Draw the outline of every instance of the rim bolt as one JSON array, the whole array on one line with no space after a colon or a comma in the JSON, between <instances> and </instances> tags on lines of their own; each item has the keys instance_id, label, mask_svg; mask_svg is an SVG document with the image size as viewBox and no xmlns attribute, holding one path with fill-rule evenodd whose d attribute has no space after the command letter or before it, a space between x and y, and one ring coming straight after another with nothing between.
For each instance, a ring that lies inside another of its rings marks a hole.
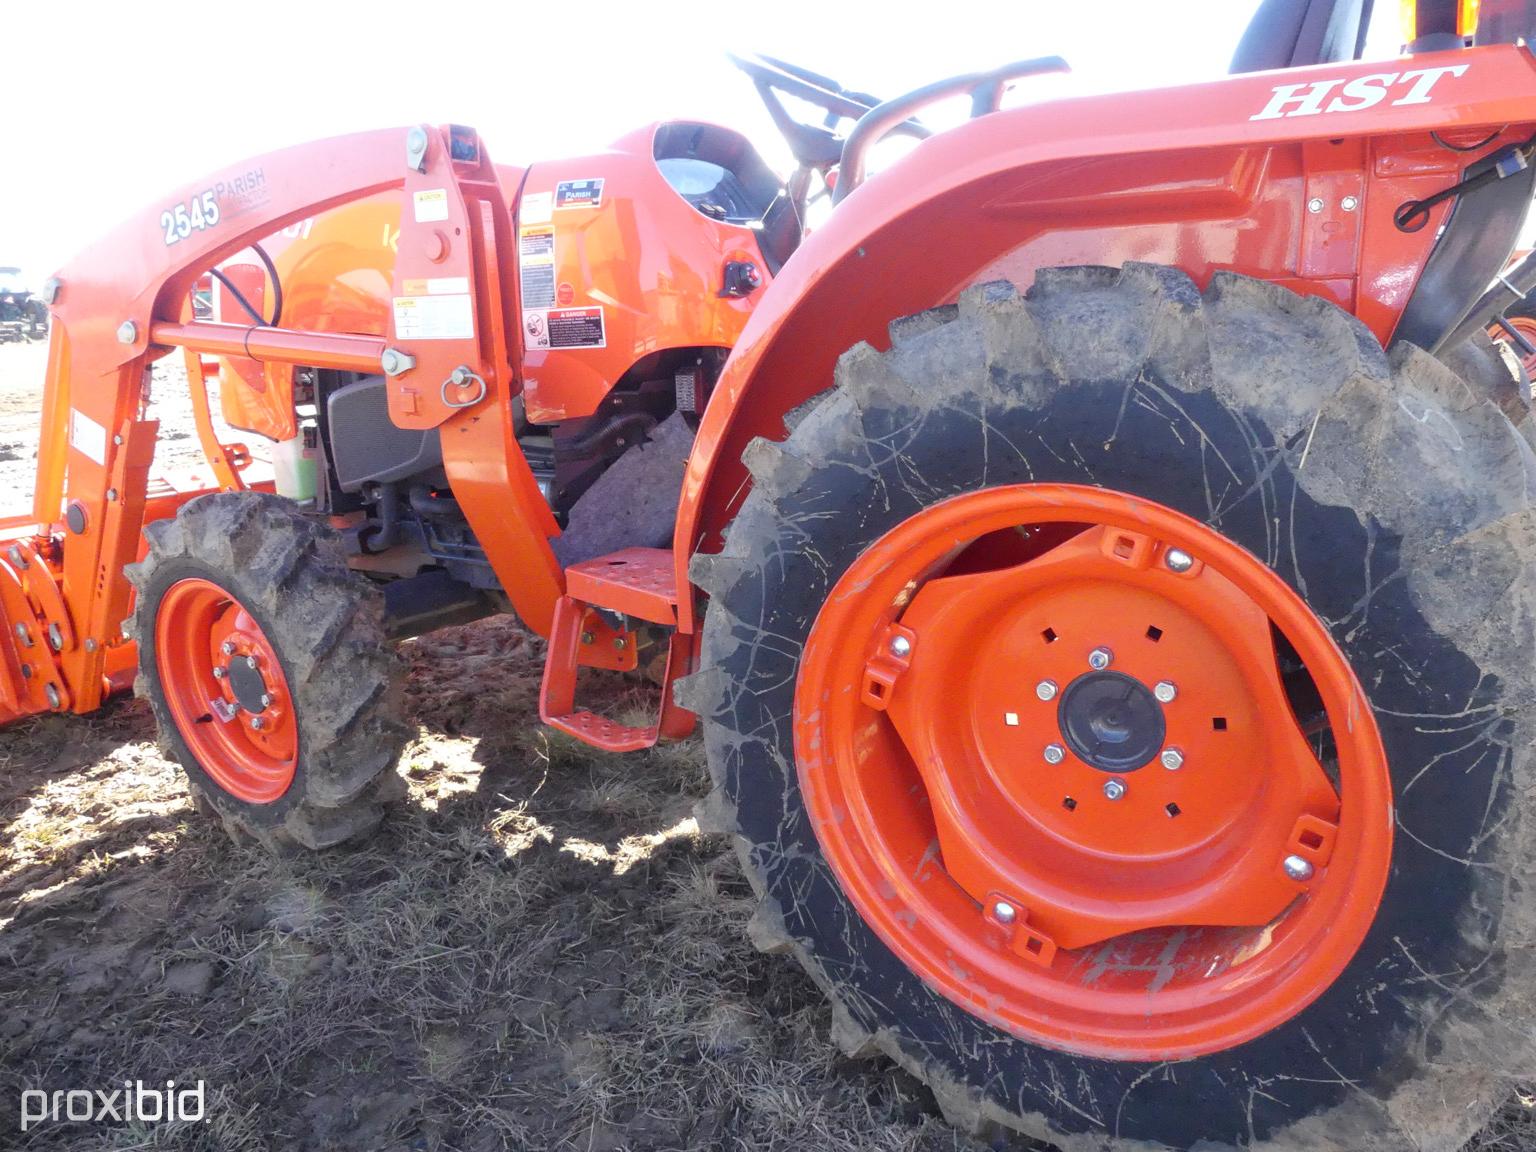
<instances>
[{"instance_id":1,"label":"rim bolt","mask_svg":"<svg viewBox=\"0 0 1536 1152\"><path fill-rule=\"evenodd\" d=\"M1061 763L1065 757L1065 750L1060 744L1052 743L1046 746L1043 751L1043 755L1046 762L1053 765Z\"/></svg>"},{"instance_id":2,"label":"rim bolt","mask_svg":"<svg viewBox=\"0 0 1536 1152\"><path fill-rule=\"evenodd\" d=\"M255 656L247 656L245 660L247 667L252 670L256 670L258 663Z\"/></svg>"},{"instance_id":3,"label":"rim bolt","mask_svg":"<svg viewBox=\"0 0 1536 1152\"><path fill-rule=\"evenodd\" d=\"M227 674L226 670L223 666L214 666L212 673L216 680L223 680Z\"/></svg>"},{"instance_id":4,"label":"rim bolt","mask_svg":"<svg viewBox=\"0 0 1536 1152\"><path fill-rule=\"evenodd\" d=\"M226 656L235 654L235 644L231 641L225 641L221 646L221 652Z\"/></svg>"},{"instance_id":5,"label":"rim bolt","mask_svg":"<svg viewBox=\"0 0 1536 1152\"><path fill-rule=\"evenodd\" d=\"M265 722L263 718L259 716L254 716L251 721L251 727L256 730L260 730L264 728Z\"/></svg>"},{"instance_id":6,"label":"rim bolt","mask_svg":"<svg viewBox=\"0 0 1536 1152\"><path fill-rule=\"evenodd\" d=\"M1114 657L1112 650L1107 647L1101 646L1096 648L1089 654L1088 663L1093 670L1100 671L1108 668L1113 661Z\"/></svg>"},{"instance_id":7,"label":"rim bolt","mask_svg":"<svg viewBox=\"0 0 1536 1152\"><path fill-rule=\"evenodd\" d=\"M1303 857L1293 854L1285 857L1282 863L1285 874L1294 881L1303 882L1311 879L1314 873L1313 865Z\"/></svg>"},{"instance_id":8,"label":"rim bolt","mask_svg":"<svg viewBox=\"0 0 1536 1152\"><path fill-rule=\"evenodd\" d=\"M911 654L912 644L905 636L897 635L890 642L889 648L892 655L898 658L906 658Z\"/></svg>"},{"instance_id":9,"label":"rim bolt","mask_svg":"<svg viewBox=\"0 0 1536 1152\"><path fill-rule=\"evenodd\" d=\"M1165 769L1175 771L1183 767L1185 758L1181 750L1175 747L1164 748L1160 756L1160 762Z\"/></svg>"},{"instance_id":10,"label":"rim bolt","mask_svg":"<svg viewBox=\"0 0 1536 1152\"><path fill-rule=\"evenodd\" d=\"M1194 560L1187 552L1176 548L1170 548L1165 555L1165 564L1172 571L1176 573L1183 573L1188 571L1192 568Z\"/></svg>"},{"instance_id":11,"label":"rim bolt","mask_svg":"<svg viewBox=\"0 0 1536 1152\"><path fill-rule=\"evenodd\" d=\"M1165 704L1173 702L1177 695L1176 685L1170 681L1161 681L1154 686L1154 696L1160 702Z\"/></svg>"},{"instance_id":12,"label":"rim bolt","mask_svg":"<svg viewBox=\"0 0 1536 1152\"><path fill-rule=\"evenodd\" d=\"M1103 792L1106 798L1112 801L1117 801L1123 798L1127 791L1127 787L1123 780L1116 778L1106 781L1103 787Z\"/></svg>"},{"instance_id":13,"label":"rim bolt","mask_svg":"<svg viewBox=\"0 0 1536 1152\"><path fill-rule=\"evenodd\" d=\"M263 694L260 698L260 703L263 708L270 707L272 703L272 697L268 694Z\"/></svg>"},{"instance_id":14,"label":"rim bolt","mask_svg":"<svg viewBox=\"0 0 1536 1152\"><path fill-rule=\"evenodd\" d=\"M1039 682L1036 687L1036 695L1042 701L1050 701L1057 695L1058 689L1058 685L1052 680L1047 679Z\"/></svg>"},{"instance_id":15,"label":"rim bolt","mask_svg":"<svg viewBox=\"0 0 1536 1152\"><path fill-rule=\"evenodd\" d=\"M1007 924L1014 922L1016 915L1016 910L1012 905L1004 901L998 901L993 904L992 913L995 919L1000 923Z\"/></svg>"}]
</instances>

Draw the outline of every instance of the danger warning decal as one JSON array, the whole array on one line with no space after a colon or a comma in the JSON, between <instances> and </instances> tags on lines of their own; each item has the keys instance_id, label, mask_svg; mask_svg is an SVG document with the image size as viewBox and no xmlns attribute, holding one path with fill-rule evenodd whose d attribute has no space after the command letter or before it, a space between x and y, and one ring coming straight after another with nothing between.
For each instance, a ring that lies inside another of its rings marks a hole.
<instances>
[{"instance_id":1,"label":"danger warning decal","mask_svg":"<svg viewBox=\"0 0 1536 1152\"><path fill-rule=\"evenodd\" d=\"M597 208L601 205L604 183L602 178L558 182L555 189L555 209Z\"/></svg>"},{"instance_id":2,"label":"danger warning decal","mask_svg":"<svg viewBox=\"0 0 1536 1152\"><path fill-rule=\"evenodd\" d=\"M530 350L589 348L602 348L606 347L603 308L594 306L556 309L533 309L524 311L524 335L526 347Z\"/></svg>"},{"instance_id":3,"label":"danger warning decal","mask_svg":"<svg viewBox=\"0 0 1536 1152\"><path fill-rule=\"evenodd\" d=\"M528 309L546 309L555 306L555 231L551 225L521 228L520 237L520 284L523 308Z\"/></svg>"}]
</instances>

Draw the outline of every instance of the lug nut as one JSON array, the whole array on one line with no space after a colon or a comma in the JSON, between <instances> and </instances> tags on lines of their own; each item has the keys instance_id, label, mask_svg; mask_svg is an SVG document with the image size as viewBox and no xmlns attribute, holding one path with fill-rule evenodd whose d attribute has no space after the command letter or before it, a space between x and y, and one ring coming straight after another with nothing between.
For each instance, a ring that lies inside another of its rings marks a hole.
<instances>
[{"instance_id":1,"label":"lug nut","mask_svg":"<svg viewBox=\"0 0 1536 1152\"><path fill-rule=\"evenodd\" d=\"M263 708L271 707L272 699L270 695L264 693L260 698L260 703Z\"/></svg>"},{"instance_id":2,"label":"lug nut","mask_svg":"<svg viewBox=\"0 0 1536 1152\"><path fill-rule=\"evenodd\" d=\"M1113 661L1113 651L1107 647L1101 646L1096 648L1089 654L1088 663L1092 669L1098 671L1106 669Z\"/></svg>"},{"instance_id":3,"label":"lug nut","mask_svg":"<svg viewBox=\"0 0 1536 1152\"><path fill-rule=\"evenodd\" d=\"M1061 763L1065 757L1065 750L1060 744L1052 743L1046 746L1043 751L1043 755L1046 762L1053 765Z\"/></svg>"},{"instance_id":4,"label":"lug nut","mask_svg":"<svg viewBox=\"0 0 1536 1152\"><path fill-rule=\"evenodd\" d=\"M215 666L212 671L213 677L217 680L222 680L227 676L226 669L222 666Z\"/></svg>"},{"instance_id":5,"label":"lug nut","mask_svg":"<svg viewBox=\"0 0 1536 1152\"><path fill-rule=\"evenodd\" d=\"M1010 904L1003 901L996 901L992 908L992 914L997 921L1004 924L1013 923L1016 917L1016 909Z\"/></svg>"},{"instance_id":6,"label":"lug nut","mask_svg":"<svg viewBox=\"0 0 1536 1152\"><path fill-rule=\"evenodd\" d=\"M1161 681L1154 686L1154 696L1160 702L1165 704L1173 702L1177 695L1176 685L1170 681Z\"/></svg>"},{"instance_id":7,"label":"lug nut","mask_svg":"<svg viewBox=\"0 0 1536 1152\"><path fill-rule=\"evenodd\" d=\"M263 718L259 716L254 716L251 721L251 727L256 730L260 730L264 728L265 722Z\"/></svg>"},{"instance_id":8,"label":"lug nut","mask_svg":"<svg viewBox=\"0 0 1536 1152\"><path fill-rule=\"evenodd\" d=\"M1307 860L1301 856L1292 854L1285 857L1283 861L1283 868L1287 876L1294 881L1303 882L1311 879L1314 873L1313 865Z\"/></svg>"},{"instance_id":9,"label":"lug nut","mask_svg":"<svg viewBox=\"0 0 1536 1152\"><path fill-rule=\"evenodd\" d=\"M1170 548L1165 555L1165 564L1172 571L1176 573L1183 573L1188 571L1192 568L1194 560L1188 553L1176 548Z\"/></svg>"},{"instance_id":10,"label":"lug nut","mask_svg":"<svg viewBox=\"0 0 1536 1152\"><path fill-rule=\"evenodd\" d=\"M1163 767L1171 771L1179 770L1184 765L1185 759L1181 750L1175 747L1164 748L1159 758Z\"/></svg>"},{"instance_id":11,"label":"lug nut","mask_svg":"<svg viewBox=\"0 0 1536 1152\"><path fill-rule=\"evenodd\" d=\"M231 641L225 641L221 646L221 651L225 656L233 655L236 649L234 643Z\"/></svg>"},{"instance_id":12,"label":"lug nut","mask_svg":"<svg viewBox=\"0 0 1536 1152\"><path fill-rule=\"evenodd\" d=\"M1047 679L1039 682L1036 687L1036 693L1038 698L1042 701L1050 701L1056 697L1058 690L1058 685L1052 680Z\"/></svg>"},{"instance_id":13,"label":"lug nut","mask_svg":"<svg viewBox=\"0 0 1536 1152\"><path fill-rule=\"evenodd\" d=\"M898 635L891 640L889 646L891 654L898 658L905 658L909 656L912 649L911 642L904 636Z\"/></svg>"},{"instance_id":14,"label":"lug nut","mask_svg":"<svg viewBox=\"0 0 1536 1152\"><path fill-rule=\"evenodd\" d=\"M1116 778L1105 782L1103 786L1103 792L1106 798L1112 801L1117 801L1124 797L1127 791L1127 787L1123 780Z\"/></svg>"}]
</instances>

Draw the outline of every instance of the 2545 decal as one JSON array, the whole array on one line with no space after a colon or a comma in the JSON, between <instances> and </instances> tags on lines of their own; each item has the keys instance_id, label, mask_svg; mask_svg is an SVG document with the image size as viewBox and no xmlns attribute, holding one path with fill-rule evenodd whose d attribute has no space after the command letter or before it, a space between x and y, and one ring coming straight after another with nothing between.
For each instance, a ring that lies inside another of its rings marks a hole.
<instances>
[{"instance_id":1,"label":"2545 decal","mask_svg":"<svg viewBox=\"0 0 1536 1152\"><path fill-rule=\"evenodd\" d=\"M221 218L218 203L213 188L192 197L187 203L178 203L161 213L160 223L164 231L164 241L167 246L173 245L197 232L215 226Z\"/></svg>"}]
</instances>

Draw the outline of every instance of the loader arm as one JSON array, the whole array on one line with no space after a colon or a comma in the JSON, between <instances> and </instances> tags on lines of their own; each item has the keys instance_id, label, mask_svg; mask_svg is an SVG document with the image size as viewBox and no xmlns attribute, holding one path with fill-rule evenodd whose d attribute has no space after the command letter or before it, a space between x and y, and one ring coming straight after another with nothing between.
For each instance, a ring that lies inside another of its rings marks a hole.
<instances>
[{"instance_id":1,"label":"loader arm","mask_svg":"<svg viewBox=\"0 0 1536 1152\"><path fill-rule=\"evenodd\" d=\"M519 612L533 628L547 632L563 581L547 540L559 531L515 440L509 400L522 388L515 365L515 286L499 265L513 249L508 202L478 136L466 128L413 126L320 141L255 158L175 191L146 214L125 224L49 282L53 319L31 536L20 516L4 522L12 542L0 562L6 624L0 659L0 721L43 710L89 711L126 678L133 647L120 633L132 593L122 569L139 557L158 422L145 418L149 364L174 349L385 375L391 421L403 428L441 428L445 469L455 494ZM386 338L182 319L186 298L204 271L283 227L342 204L393 190L401 196L400 232L392 284L393 314Z\"/></svg>"}]
</instances>

